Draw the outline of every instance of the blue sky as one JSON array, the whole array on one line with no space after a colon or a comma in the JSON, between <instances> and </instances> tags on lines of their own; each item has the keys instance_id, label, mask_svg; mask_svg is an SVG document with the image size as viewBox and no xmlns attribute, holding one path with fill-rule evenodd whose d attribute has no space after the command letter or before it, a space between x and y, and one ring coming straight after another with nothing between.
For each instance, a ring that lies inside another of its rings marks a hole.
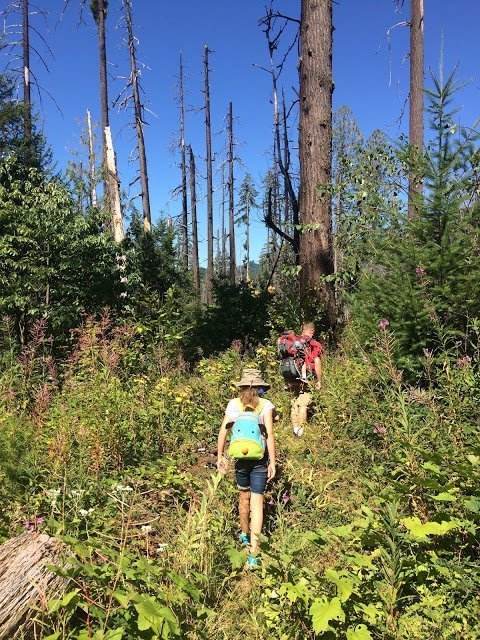
<instances>
[{"instance_id":1,"label":"blue sky","mask_svg":"<svg viewBox=\"0 0 480 640\"><path fill-rule=\"evenodd\" d=\"M180 200L172 199L171 192L179 183L178 154L170 150L178 129L178 107L175 100L179 51L184 55L187 112L186 137L196 153L200 196L204 196L205 152L204 113L197 110L202 104L202 60L204 43L211 49L211 83L213 142L218 161L225 145L224 120L229 101L233 102L238 156L243 163L237 167L237 189L246 169L251 173L259 186L268 165L272 134L271 86L268 74L253 65L267 65L267 47L258 20L265 11L262 0L179 0L172 2L157 0L133 0L135 31L139 40L138 57L146 66L142 76L148 107L155 114L148 117L149 124L145 131L149 170L153 216L180 214ZM334 106L349 105L365 135L380 127L393 139L408 127L408 112L398 121L408 94L408 28L397 27L390 31L390 47L386 34L393 25L408 19L408 0L400 11L392 0L339 0L334 6ZM49 11L48 28L39 16L32 16L31 23L45 36L56 58L45 57L49 66L49 74L34 57L31 65L41 84L53 94L61 112L45 94L42 107L34 94L41 121L59 167L64 168L73 150L80 151L79 138L87 108L91 110L93 119L100 120L96 30L87 5L84 15L85 24L78 25L80 0L72 0L59 22L64 0L42 0L40 4ZM442 37L444 44L444 65L447 72L459 61L459 74L464 79L473 79L459 97L461 121L469 123L478 118L480 41L478 34L480 7L478 0L425 0L426 67L438 68ZM122 46L122 31L118 28L121 0L110 0L107 40L110 78L109 97L112 102L124 83L116 77L128 74L127 50ZM127 161L135 142L128 115L111 109L111 121L123 189L127 189L137 170L136 163ZM296 57L294 52L281 80L289 96L297 82ZM253 228L253 256L258 255L267 234L258 221ZM276 5L281 12L299 17L300 0L278 0ZM215 195L215 229L219 224L220 194L218 190ZM34 35L34 45L43 52L45 48ZM220 184L219 161L214 183ZM205 226L202 222L200 236L205 241ZM296 130L292 127L291 138L294 147ZM198 210L201 217L205 214L203 202ZM204 241L200 255L205 257Z\"/></svg>"}]
</instances>

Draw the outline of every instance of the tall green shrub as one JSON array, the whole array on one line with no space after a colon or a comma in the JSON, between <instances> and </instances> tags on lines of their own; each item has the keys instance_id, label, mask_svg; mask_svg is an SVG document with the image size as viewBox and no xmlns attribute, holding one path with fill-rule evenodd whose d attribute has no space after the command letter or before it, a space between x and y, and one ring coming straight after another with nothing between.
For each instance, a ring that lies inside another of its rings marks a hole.
<instances>
[{"instance_id":1,"label":"tall green shrub","mask_svg":"<svg viewBox=\"0 0 480 640\"><path fill-rule=\"evenodd\" d=\"M400 214L395 224L388 226L379 240L371 263L363 268L359 290L352 298L352 314L363 338L367 343L381 320L386 320L395 332L403 368L415 367L416 358L423 355L422 349L435 350L445 339L452 345L468 332L471 320L480 315L480 302L474 293L480 277L480 250L478 240L478 226L480 211L474 191L472 159L478 155L476 148L477 136L454 124L455 109L451 106L455 92L461 87L452 74L444 81L432 75L434 88L427 92L429 99L430 126L433 136L425 154L425 198L419 203L417 217L408 221Z\"/></svg>"},{"instance_id":2,"label":"tall green shrub","mask_svg":"<svg viewBox=\"0 0 480 640\"><path fill-rule=\"evenodd\" d=\"M0 314L12 317L21 340L26 341L33 318L44 317L56 336L79 324L82 315L95 312L107 306L118 306L120 279L116 270L115 247L109 236L99 230L98 220L92 215L88 217L76 213L69 192L58 180L46 178L38 169L27 169L24 177L19 178L16 171L16 163L13 156L0 165Z\"/></svg>"}]
</instances>

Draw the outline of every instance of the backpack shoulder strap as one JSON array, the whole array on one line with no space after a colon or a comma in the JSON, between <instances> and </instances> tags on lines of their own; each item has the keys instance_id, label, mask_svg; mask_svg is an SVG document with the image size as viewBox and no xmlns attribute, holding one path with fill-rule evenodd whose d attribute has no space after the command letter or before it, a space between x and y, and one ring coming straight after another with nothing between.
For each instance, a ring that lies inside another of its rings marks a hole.
<instances>
[{"instance_id":1,"label":"backpack shoulder strap","mask_svg":"<svg viewBox=\"0 0 480 640\"><path fill-rule=\"evenodd\" d=\"M259 402L255 408L254 413L259 415L265 406L266 402L266 400L262 398L259 398ZM236 398L237 406L238 409L240 413L244 413L246 408L243 404L240 398Z\"/></svg>"},{"instance_id":2,"label":"backpack shoulder strap","mask_svg":"<svg viewBox=\"0 0 480 640\"><path fill-rule=\"evenodd\" d=\"M255 410L256 413L260 414L261 412L264 408L266 404L266 400L260 397L259 402Z\"/></svg>"}]
</instances>

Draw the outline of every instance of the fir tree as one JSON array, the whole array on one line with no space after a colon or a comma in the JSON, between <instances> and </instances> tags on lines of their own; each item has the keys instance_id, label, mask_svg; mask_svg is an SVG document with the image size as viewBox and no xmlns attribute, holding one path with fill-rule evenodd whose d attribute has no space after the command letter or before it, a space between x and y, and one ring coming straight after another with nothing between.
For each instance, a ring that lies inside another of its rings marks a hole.
<instances>
[{"instance_id":1,"label":"fir tree","mask_svg":"<svg viewBox=\"0 0 480 640\"><path fill-rule=\"evenodd\" d=\"M250 235L251 213L252 209L258 209L259 205L257 204L256 199L259 193L255 187L252 176L248 173L247 173L240 187L238 213L236 223L245 225L246 240L244 245L246 253L245 261L246 263L246 277L247 281L250 280Z\"/></svg>"}]
</instances>

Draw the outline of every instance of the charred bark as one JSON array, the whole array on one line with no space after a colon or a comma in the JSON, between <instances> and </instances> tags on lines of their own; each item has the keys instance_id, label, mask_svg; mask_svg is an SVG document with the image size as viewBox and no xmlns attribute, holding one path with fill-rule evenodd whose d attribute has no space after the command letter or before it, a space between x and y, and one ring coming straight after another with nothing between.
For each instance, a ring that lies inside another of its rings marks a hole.
<instances>
[{"instance_id":1,"label":"charred bark","mask_svg":"<svg viewBox=\"0 0 480 640\"><path fill-rule=\"evenodd\" d=\"M226 193L225 165L223 161L222 166L222 233L221 256L221 266L222 276L225 277L226 273L226 242L227 236L225 226L225 215Z\"/></svg>"},{"instance_id":2,"label":"charred bark","mask_svg":"<svg viewBox=\"0 0 480 640\"><path fill-rule=\"evenodd\" d=\"M208 58L209 50L206 44L204 50L205 111L206 141L206 158L207 180L207 268L205 288L206 290L206 298L207 304L212 304L213 300L212 284L213 274L213 191L211 135L210 95Z\"/></svg>"},{"instance_id":3,"label":"charred bark","mask_svg":"<svg viewBox=\"0 0 480 640\"><path fill-rule=\"evenodd\" d=\"M192 223L192 251L193 273L194 284L197 292L200 292L200 274L199 265L198 242L198 234L196 189L196 182L195 159L191 146L188 146L189 158L190 188L190 203Z\"/></svg>"},{"instance_id":4,"label":"charred bark","mask_svg":"<svg viewBox=\"0 0 480 640\"><path fill-rule=\"evenodd\" d=\"M91 121L91 115L89 110L87 110L87 127L88 133L89 155L89 179L90 183L89 185L90 207L97 207L97 198L95 180L95 156L93 138L92 128Z\"/></svg>"},{"instance_id":5,"label":"charred bark","mask_svg":"<svg viewBox=\"0 0 480 640\"><path fill-rule=\"evenodd\" d=\"M22 8L23 20L22 19L23 27L22 45L23 55L23 90L24 96L23 100L25 109L24 122L24 131L25 145L29 156L32 155L32 119L31 96L30 69L30 54L29 31L29 0L23 0Z\"/></svg>"},{"instance_id":6,"label":"charred bark","mask_svg":"<svg viewBox=\"0 0 480 640\"><path fill-rule=\"evenodd\" d=\"M180 113L180 131L181 139L180 143L181 155L181 172L182 182L181 186L182 202L182 226L183 248L183 263L186 270L188 269L188 219L187 196L186 158L185 135L184 97L183 82L183 66L182 53L180 53L179 74L179 91Z\"/></svg>"},{"instance_id":7,"label":"charred bark","mask_svg":"<svg viewBox=\"0 0 480 640\"><path fill-rule=\"evenodd\" d=\"M112 171L116 163L114 156L109 123L108 91L105 26L106 16L106 11L105 0L97 0L93 13L97 27L98 35L99 57L100 96L101 108L102 138L104 185L104 194L106 202L106 206L112 217L112 233L115 239L119 238L120 230L122 231L121 240L123 240L123 223L120 225L118 221L118 216L122 214L118 210L120 199L119 183L117 173ZM110 134L110 140L111 152L107 152L107 138Z\"/></svg>"},{"instance_id":8,"label":"charred bark","mask_svg":"<svg viewBox=\"0 0 480 640\"><path fill-rule=\"evenodd\" d=\"M229 276L231 285L235 285L236 279L236 259L235 236L234 205L234 170L233 166L234 162L233 135L233 112L232 101L229 104L229 124L228 128L229 148L229 178L228 182L229 188Z\"/></svg>"},{"instance_id":9,"label":"charred bark","mask_svg":"<svg viewBox=\"0 0 480 640\"><path fill-rule=\"evenodd\" d=\"M422 178L418 166L423 149L424 137L424 11L423 0L410 0L410 99L409 122L409 141L411 152L411 165L409 173L408 198L408 215L411 219L415 214L416 204L422 193Z\"/></svg>"},{"instance_id":10,"label":"charred bark","mask_svg":"<svg viewBox=\"0 0 480 640\"><path fill-rule=\"evenodd\" d=\"M132 11L131 0L125 0L125 13L127 29L131 74L130 81L132 88L134 108L135 126L137 137L137 145L139 157L139 163L142 205L144 231L147 233L151 232L151 216L148 175L146 153L143 129L144 122L143 115L143 106L141 102L139 84L139 71L137 67L135 41L133 33Z\"/></svg>"}]
</instances>

